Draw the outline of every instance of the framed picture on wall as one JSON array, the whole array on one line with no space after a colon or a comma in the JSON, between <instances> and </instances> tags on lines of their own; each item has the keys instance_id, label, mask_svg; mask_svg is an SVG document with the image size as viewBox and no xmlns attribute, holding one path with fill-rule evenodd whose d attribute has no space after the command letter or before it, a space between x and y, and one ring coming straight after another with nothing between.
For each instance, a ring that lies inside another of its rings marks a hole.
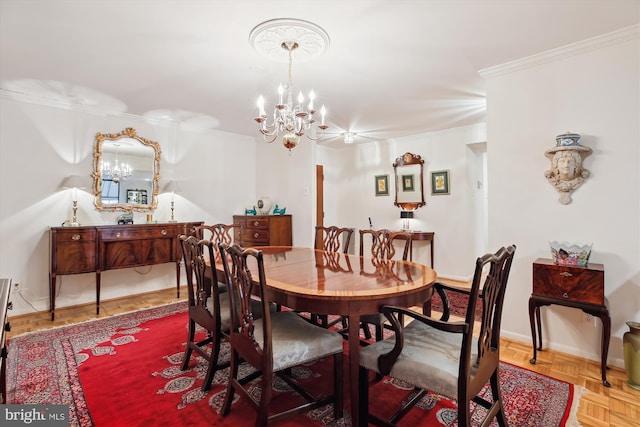
<instances>
[{"instance_id":1,"label":"framed picture on wall","mask_svg":"<svg viewBox=\"0 0 640 427\"><path fill-rule=\"evenodd\" d=\"M450 191L449 184L449 170L443 170L439 171L431 171L431 191L432 195L448 195Z\"/></svg>"},{"instance_id":2,"label":"framed picture on wall","mask_svg":"<svg viewBox=\"0 0 640 427\"><path fill-rule=\"evenodd\" d=\"M415 191L414 184L414 175L402 175L402 188L403 192L408 192Z\"/></svg>"},{"instance_id":3,"label":"framed picture on wall","mask_svg":"<svg viewBox=\"0 0 640 427\"><path fill-rule=\"evenodd\" d=\"M378 196L389 196L388 179L389 175L376 175L375 178L375 195Z\"/></svg>"}]
</instances>

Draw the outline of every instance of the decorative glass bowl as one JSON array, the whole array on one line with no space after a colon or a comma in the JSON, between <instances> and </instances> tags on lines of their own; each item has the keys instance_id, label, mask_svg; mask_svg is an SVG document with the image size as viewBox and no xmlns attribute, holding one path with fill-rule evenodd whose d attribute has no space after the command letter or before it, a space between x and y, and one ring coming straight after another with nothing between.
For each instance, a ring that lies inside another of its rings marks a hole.
<instances>
[{"instance_id":1,"label":"decorative glass bowl","mask_svg":"<svg viewBox=\"0 0 640 427\"><path fill-rule=\"evenodd\" d=\"M554 242L549 242L551 250L552 258L557 265L567 265L583 267L587 265L591 252L592 244L584 244L584 245L573 243L562 242L552 241Z\"/></svg>"}]
</instances>

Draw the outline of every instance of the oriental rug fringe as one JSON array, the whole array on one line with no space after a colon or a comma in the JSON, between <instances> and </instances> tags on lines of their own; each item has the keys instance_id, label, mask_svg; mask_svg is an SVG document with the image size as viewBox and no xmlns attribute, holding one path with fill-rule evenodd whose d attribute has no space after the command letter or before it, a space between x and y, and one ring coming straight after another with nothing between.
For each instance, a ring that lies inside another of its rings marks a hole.
<instances>
[{"instance_id":1,"label":"oriental rug fringe","mask_svg":"<svg viewBox=\"0 0 640 427\"><path fill-rule=\"evenodd\" d=\"M225 395L228 369L216 373L211 390L204 394L200 389L206 370L205 360L193 355L188 370L180 370L186 335L186 303L175 303L169 305L24 335L12 339L9 344L7 379L8 383L7 404L69 404L69 426L175 426L188 424L198 426L252 426L255 419L255 411L242 399L236 398L229 415L223 417L218 414ZM575 414L583 388L502 362L501 367L501 384L509 426L538 426L551 427L578 426ZM400 425L413 426L457 426L455 401L429 392ZM386 377L371 390L371 408L393 411L402 398L409 399L413 388ZM332 420L332 409L329 405L276 424L280 426L351 426L350 408L348 400L345 404L345 416L339 420ZM293 370L301 382L322 393L329 393L331 389L331 360L327 359ZM277 410L288 407L300 398L283 383L275 381L272 409ZM253 394L259 397L260 389L256 382L249 386ZM229 345L223 344L221 357L229 358ZM345 388L349 384L345 360ZM483 409L476 407L477 417Z\"/></svg>"}]
</instances>

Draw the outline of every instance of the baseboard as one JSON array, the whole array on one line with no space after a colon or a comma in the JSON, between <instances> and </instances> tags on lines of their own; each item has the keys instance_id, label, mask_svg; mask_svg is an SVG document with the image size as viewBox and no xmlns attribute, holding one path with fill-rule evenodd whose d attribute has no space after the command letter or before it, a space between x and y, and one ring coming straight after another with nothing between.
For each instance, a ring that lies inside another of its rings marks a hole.
<instances>
[{"instance_id":1,"label":"baseboard","mask_svg":"<svg viewBox=\"0 0 640 427\"><path fill-rule=\"evenodd\" d=\"M587 352L577 348L557 343L545 341L544 348L550 350L566 354L599 363L601 362L601 355L591 352ZM501 329L501 337L524 344L532 345L532 340L530 335L524 335L511 332ZM609 356L607 362L607 366L612 367L619 368L624 370L624 363L623 359L617 358L613 358ZM531 356L533 356L533 347L531 350Z\"/></svg>"}]
</instances>

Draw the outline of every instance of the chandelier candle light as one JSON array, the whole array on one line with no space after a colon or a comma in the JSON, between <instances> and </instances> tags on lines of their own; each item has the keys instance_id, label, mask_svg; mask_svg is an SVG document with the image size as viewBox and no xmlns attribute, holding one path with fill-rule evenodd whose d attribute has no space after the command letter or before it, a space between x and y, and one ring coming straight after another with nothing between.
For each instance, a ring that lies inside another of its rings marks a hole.
<instances>
[{"instance_id":1,"label":"chandelier candle light","mask_svg":"<svg viewBox=\"0 0 640 427\"><path fill-rule=\"evenodd\" d=\"M134 169L129 165L125 163L119 163L118 158L118 151L116 151L114 164L113 169L109 162L102 162L100 166L102 175L112 179L116 183L120 182L120 178L127 178L131 176Z\"/></svg>"},{"instance_id":2,"label":"chandelier candle light","mask_svg":"<svg viewBox=\"0 0 640 427\"><path fill-rule=\"evenodd\" d=\"M274 43L280 42L280 47L288 54L288 81L284 87L280 84L278 90L278 103L274 106L272 122L268 121L265 109L265 100L261 94L257 102L259 112L255 120L259 125L259 130L266 142L271 143L282 134L283 145L290 151L296 147L301 136L305 135L311 140L315 141L320 139L328 127L325 123L326 117L326 109L324 105L320 109L320 124L316 125L315 93L311 90L308 97L309 101L305 106L305 98L301 90L294 102L294 89L291 73L293 52L301 48L307 56L317 55L318 45L323 51L328 43L328 37L322 29L314 24L304 21L288 19L268 21L259 25L251 31L250 39L255 48L269 56L274 54L273 49ZM301 45L303 39L309 41L309 45L304 49Z\"/></svg>"}]
</instances>

